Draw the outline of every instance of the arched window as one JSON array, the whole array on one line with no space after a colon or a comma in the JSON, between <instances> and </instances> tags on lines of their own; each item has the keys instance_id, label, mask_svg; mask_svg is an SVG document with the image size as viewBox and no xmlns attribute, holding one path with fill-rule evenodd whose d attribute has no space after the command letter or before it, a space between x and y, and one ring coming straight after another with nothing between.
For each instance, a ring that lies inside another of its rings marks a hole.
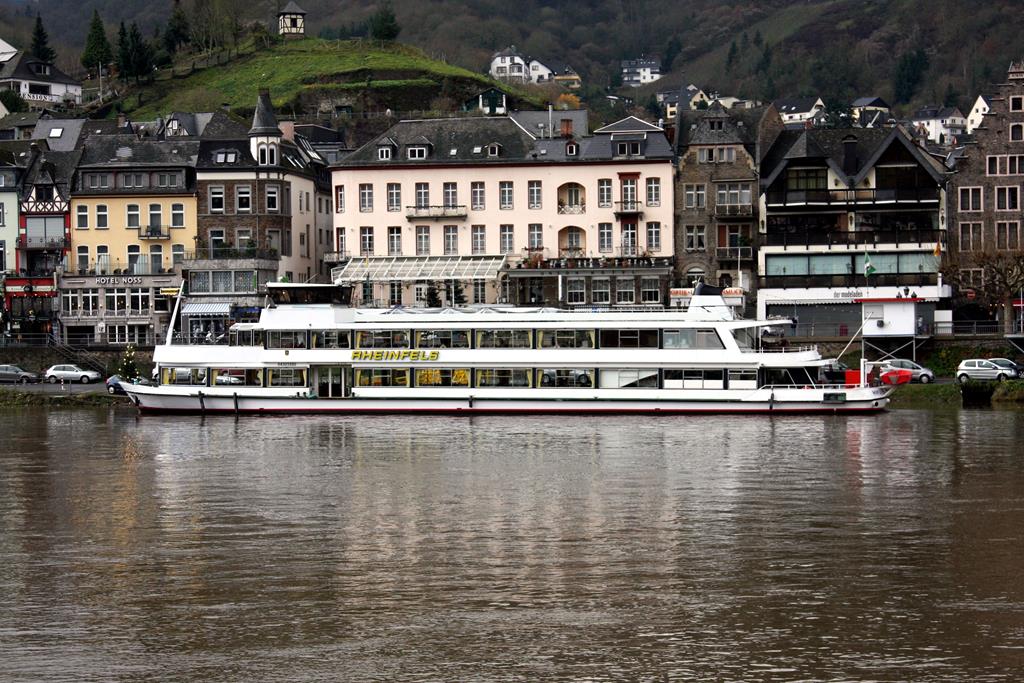
<instances>
[{"instance_id":1,"label":"arched window","mask_svg":"<svg viewBox=\"0 0 1024 683\"><path fill-rule=\"evenodd\" d=\"M687 270L685 278L686 278L686 286L691 288L696 286L700 282L704 281L705 277L705 272L703 268L699 267L692 267Z\"/></svg>"},{"instance_id":2,"label":"arched window","mask_svg":"<svg viewBox=\"0 0 1024 683\"><path fill-rule=\"evenodd\" d=\"M260 144L258 148L258 164L262 166L267 164L267 146L264 144Z\"/></svg>"},{"instance_id":3,"label":"arched window","mask_svg":"<svg viewBox=\"0 0 1024 683\"><path fill-rule=\"evenodd\" d=\"M267 161L267 165L277 165L277 144L270 144L268 147Z\"/></svg>"}]
</instances>

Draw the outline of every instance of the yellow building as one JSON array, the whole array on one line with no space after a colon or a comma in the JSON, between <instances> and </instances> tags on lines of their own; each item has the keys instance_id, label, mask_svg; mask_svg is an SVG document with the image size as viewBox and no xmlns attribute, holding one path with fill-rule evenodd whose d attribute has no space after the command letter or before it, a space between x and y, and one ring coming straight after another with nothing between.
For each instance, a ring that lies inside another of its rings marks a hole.
<instances>
[{"instance_id":1,"label":"yellow building","mask_svg":"<svg viewBox=\"0 0 1024 683\"><path fill-rule=\"evenodd\" d=\"M61 306L61 332L67 342L150 345L166 330L170 308L169 292L181 286L181 264L195 248L197 229L197 209L195 164L199 142L171 140L140 140L135 135L93 136L84 148L71 193L71 244L60 276Z\"/></svg>"}]
</instances>

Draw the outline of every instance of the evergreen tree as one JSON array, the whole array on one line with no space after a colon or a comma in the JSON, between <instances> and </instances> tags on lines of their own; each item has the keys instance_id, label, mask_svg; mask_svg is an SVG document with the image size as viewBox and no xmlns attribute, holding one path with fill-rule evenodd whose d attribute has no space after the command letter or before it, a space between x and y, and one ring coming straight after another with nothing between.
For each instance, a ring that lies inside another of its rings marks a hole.
<instances>
[{"instance_id":1,"label":"evergreen tree","mask_svg":"<svg viewBox=\"0 0 1024 683\"><path fill-rule=\"evenodd\" d=\"M401 30L390 1L386 0L377 12L372 15L369 21L370 35L374 40L387 41L394 41L398 36Z\"/></svg>"},{"instance_id":2,"label":"evergreen tree","mask_svg":"<svg viewBox=\"0 0 1024 683\"><path fill-rule=\"evenodd\" d=\"M119 25L117 44L116 65L120 77L122 81L126 81L131 77L132 59L127 30L123 21Z\"/></svg>"},{"instance_id":3,"label":"evergreen tree","mask_svg":"<svg viewBox=\"0 0 1024 683\"><path fill-rule=\"evenodd\" d=\"M116 374L117 374L127 381L133 380L139 377L139 371L135 357L136 353L133 345L127 345L117 366Z\"/></svg>"},{"instance_id":4,"label":"evergreen tree","mask_svg":"<svg viewBox=\"0 0 1024 683\"><path fill-rule=\"evenodd\" d=\"M456 306L463 306L468 302L464 292L464 288L462 282L459 280L453 280L450 295L450 303Z\"/></svg>"},{"instance_id":5,"label":"evergreen tree","mask_svg":"<svg viewBox=\"0 0 1024 683\"><path fill-rule=\"evenodd\" d=\"M113 56L111 47L107 37L103 23L96 9L94 11L84 49L81 58L81 64L88 70L107 66L111 61Z\"/></svg>"},{"instance_id":6,"label":"evergreen tree","mask_svg":"<svg viewBox=\"0 0 1024 683\"><path fill-rule=\"evenodd\" d=\"M8 89L0 89L0 101L10 113L23 112L28 111L28 104L16 91Z\"/></svg>"},{"instance_id":7,"label":"evergreen tree","mask_svg":"<svg viewBox=\"0 0 1024 683\"><path fill-rule=\"evenodd\" d=\"M762 47L761 46L763 42L763 38L761 33L759 29L754 33L753 44L758 47Z\"/></svg>"},{"instance_id":8,"label":"evergreen tree","mask_svg":"<svg viewBox=\"0 0 1024 683\"><path fill-rule=\"evenodd\" d=\"M952 82L948 82L943 101L944 107L959 107L959 94L955 89Z\"/></svg>"},{"instance_id":9,"label":"evergreen tree","mask_svg":"<svg viewBox=\"0 0 1024 683\"><path fill-rule=\"evenodd\" d=\"M897 63L893 78L893 86L894 98L897 103L905 103L910 101L921 83L929 65L928 57L922 48L917 48L916 50L903 53Z\"/></svg>"},{"instance_id":10,"label":"evergreen tree","mask_svg":"<svg viewBox=\"0 0 1024 683\"><path fill-rule=\"evenodd\" d=\"M128 34L128 40L131 63L131 74L137 82L143 77L148 77L154 68L153 60L154 56L152 48L142 35L136 23L133 23Z\"/></svg>"},{"instance_id":11,"label":"evergreen tree","mask_svg":"<svg viewBox=\"0 0 1024 683\"><path fill-rule=\"evenodd\" d=\"M668 41L663 52L662 65L662 69L663 73L669 71L681 51L681 43L677 35L673 35Z\"/></svg>"},{"instance_id":12,"label":"evergreen tree","mask_svg":"<svg viewBox=\"0 0 1024 683\"><path fill-rule=\"evenodd\" d=\"M731 44L727 57L726 64L726 68L727 72L731 72L735 64L737 57L738 53L738 49L737 44L734 40Z\"/></svg>"},{"instance_id":13,"label":"evergreen tree","mask_svg":"<svg viewBox=\"0 0 1024 683\"><path fill-rule=\"evenodd\" d=\"M181 5L180 0L175 0L173 10L162 37L164 46L167 51L172 54L176 53L180 46L187 44L190 38L190 28L187 15Z\"/></svg>"},{"instance_id":14,"label":"evergreen tree","mask_svg":"<svg viewBox=\"0 0 1024 683\"><path fill-rule=\"evenodd\" d=\"M30 52L31 55L47 63L53 63L57 57L55 50L49 46L48 35L45 29L40 15L38 13L33 31Z\"/></svg>"},{"instance_id":15,"label":"evergreen tree","mask_svg":"<svg viewBox=\"0 0 1024 683\"><path fill-rule=\"evenodd\" d=\"M426 297L426 306L430 308L440 308L442 304L437 285L435 281L430 281L427 286Z\"/></svg>"}]
</instances>

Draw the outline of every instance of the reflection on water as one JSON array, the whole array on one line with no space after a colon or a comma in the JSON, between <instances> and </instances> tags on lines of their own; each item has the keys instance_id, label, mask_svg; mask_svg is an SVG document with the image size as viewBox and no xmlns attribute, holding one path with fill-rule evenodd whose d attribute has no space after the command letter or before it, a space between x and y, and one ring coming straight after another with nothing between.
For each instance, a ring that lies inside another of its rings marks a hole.
<instances>
[{"instance_id":1,"label":"reflection on water","mask_svg":"<svg viewBox=\"0 0 1024 683\"><path fill-rule=\"evenodd\" d=\"M685 680L1019 680L1024 659L1024 463L1022 414L996 411L895 411L879 417L789 418L281 418L247 419L136 418L131 412L28 412L0 413L0 596L0 680L354 680L358 681Z\"/></svg>"}]
</instances>

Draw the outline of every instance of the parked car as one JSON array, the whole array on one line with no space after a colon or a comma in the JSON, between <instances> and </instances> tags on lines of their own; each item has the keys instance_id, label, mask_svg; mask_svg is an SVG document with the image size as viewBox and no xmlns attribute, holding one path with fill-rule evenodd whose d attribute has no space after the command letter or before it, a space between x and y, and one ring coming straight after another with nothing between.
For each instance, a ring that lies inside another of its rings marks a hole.
<instances>
[{"instance_id":1,"label":"parked car","mask_svg":"<svg viewBox=\"0 0 1024 683\"><path fill-rule=\"evenodd\" d=\"M833 384L845 384L846 380L846 373L851 369L844 363L840 361L836 361L828 365L822 366L822 374L826 383Z\"/></svg>"},{"instance_id":2,"label":"parked car","mask_svg":"<svg viewBox=\"0 0 1024 683\"><path fill-rule=\"evenodd\" d=\"M1014 372L1010 369L1001 366L988 359L969 359L961 362L957 369L956 374L957 379L960 383L964 383L970 380L990 380L1003 381L1015 376Z\"/></svg>"},{"instance_id":3,"label":"parked car","mask_svg":"<svg viewBox=\"0 0 1024 683\"><path fill-rule=\"evenodd\" d=\"M126 380L118 375L113 375L106 379L105 383L108 393L112 395L117 394L127 394L122 385L128 384L153 386L154 382L141 378L137 378L130 380Z\"/></svg>"},{"instance_id":4,"label":"parked car","mask_svg":"<svg viewBox=\"0 0 1024 683\"><path fill-rule=\"evenodd\" d=\"M1012 360L1005 358L990 358L989 360L997 365L1013 372L1013 376L1019 378L1024 377L1024 365L1017 363Z\"/></svg>"},{"instance_id":5,"label":"parked car","mask_svg":"<svg viewBox=\"0 0 1024 683\"><path fill-rule=\"evenodd\" d=\"M0 365L0 382L5 382L20 383L24 384L29 383L34 383L39 381L39 376L35 373L24 370L18 366L14 365Z\"/></svg>"},{"instance_id":6,"label":"parked car","mask_svg":"<svg viewBox=\"0 0 1024 683\"><path fill-rule=\"evenodd\" d=\"M69 382L80 382L84 384L100 380L101 376L98 372L91 370L85 370L75 365L65 364L53 365L44 372L44 376L49 383L55 383L61 380Z\"/></svg>"},{"instance_id":7,"label":"parked car","mask_svg":"<svg viewBox=\"0 0 1024 683\"><path fill-rule=\"evenodd\" d=\"M911 382L919 382L923 384L934 382L935 376L933 371L907 359L889 359L882 364L880 369L883 373L889 370L897 369L902 370L909 370L911 373Z\"/></svg>"}]
</instances>

